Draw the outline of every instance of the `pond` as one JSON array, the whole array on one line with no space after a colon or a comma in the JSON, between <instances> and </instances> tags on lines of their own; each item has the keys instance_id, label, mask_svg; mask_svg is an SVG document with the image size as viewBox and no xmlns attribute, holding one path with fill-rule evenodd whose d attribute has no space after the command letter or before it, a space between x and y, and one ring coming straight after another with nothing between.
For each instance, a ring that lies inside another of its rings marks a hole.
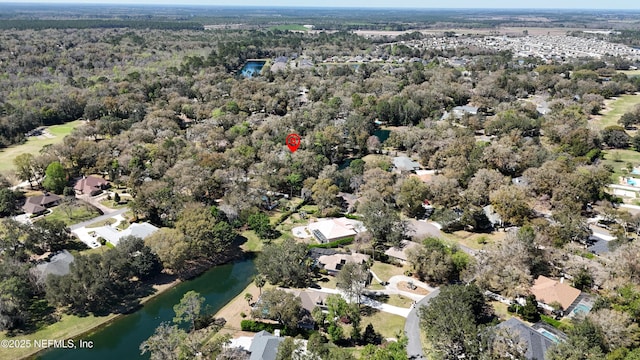
<instances>
[{"instance_id":1,"label":"pond","mask_svg":"<svg viewBox=\"0 0 640 360\"><path fill-rule=\"evenodd\" d=\"M241 70L241 75L246 78L251 78L251 77L260 75L260 73L266 62L267 61L247 61L246 63Z\"/></svg>"},{"instance_id":2,"label":"pond","mask_svg":"<svg viewBox=\"0 0 640 360\"><path fill-rule=\"evenodd\" d=\"M80 339L93 341L94 349L57 349L37 355L36 359L51 360L63 360L88 359L92 360L133 359L149 359L148 352L144 357L140 355L139 347L142 342L152 335L156 327L165 321L171 321L175 315L173 308L187 291L193 290L199 293L206 299L204 305L213 311L217 311L237 295L248 285L255 273L255 268L252 260L246 260L235 263L214 267L195 279L183 282L146 303L142 308L134 313L120 317L91 335L83 335Z\"/></svg>"}]
</instances>

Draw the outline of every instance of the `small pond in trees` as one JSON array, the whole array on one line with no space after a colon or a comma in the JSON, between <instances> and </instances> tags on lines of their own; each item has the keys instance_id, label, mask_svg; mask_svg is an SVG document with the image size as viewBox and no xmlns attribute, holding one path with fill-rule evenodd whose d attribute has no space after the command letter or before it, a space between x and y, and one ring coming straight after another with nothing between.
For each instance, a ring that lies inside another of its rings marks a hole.
<instances>
[{"instance_id":1,"label":"small pond in trees","mask_svg":"<svg viewBox=\"0 0 640 360\"><path fill-rule=\"evenodd\" d=\"M377 136L380 141L380 143L384 143L389 137L391 132L390 130L377 129L373 134L373 135Z\"/></svg>"},{"instance_id":2,"label":"small pond in trees","mask_svg":"<svg viewBox=\"0 0 640 360\"><path fill-rule=\"evenodd\" d=\"M266 62L267 61L247 61L246 63L241 70L241 75L246 78L251 78L251 77L259 75Z\"/></svg>"}]
</instances>

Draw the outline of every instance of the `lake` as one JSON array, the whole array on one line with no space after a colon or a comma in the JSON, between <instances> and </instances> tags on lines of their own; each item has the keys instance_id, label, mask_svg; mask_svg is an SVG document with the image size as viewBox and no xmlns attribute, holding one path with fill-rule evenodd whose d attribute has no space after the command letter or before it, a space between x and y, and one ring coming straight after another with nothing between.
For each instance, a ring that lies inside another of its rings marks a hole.
<instances>
[{"instance_id":1,"label":"lake","mask_svg":"<svg viewBox=\"0 0 640 360\"><path fill-rule=\"evenodd\" d=\"M241 70L241 75L246 78L250 78L254 76L260 75L260 73L262 69L266 62L267 61L247 61L246 63Z\"/></svg>"},{"instance_id":2,"label":"lake","mask_svg":"<svg viewBox=\"0 0 640 360\"><path fill-rule=\"evenodd\" d=\"M254 260L245 260L235 263L214 267L195 279L186 281L163 293L148 302L139 310L134 313L120 317L92 334L78 337L83 340L90 340L94 342L94 349L57 349L38 355L35 359L52 360L63 360L88 359L92 360L133 359L149 359L148 353L144 356L140 355L139 347L142 342L152 335L156 327L163 321L171 321L175 315L173 308L187 291L193 290L199 293L206 299L203 307L210 307L216 312L237 295L249 284L255 274Z\"/></svg>"}]
</instances>

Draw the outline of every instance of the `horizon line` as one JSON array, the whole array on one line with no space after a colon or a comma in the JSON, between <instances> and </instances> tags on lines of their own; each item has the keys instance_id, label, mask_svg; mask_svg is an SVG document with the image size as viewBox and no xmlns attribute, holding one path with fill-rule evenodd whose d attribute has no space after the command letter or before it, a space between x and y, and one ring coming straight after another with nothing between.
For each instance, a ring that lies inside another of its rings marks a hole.
<instances>
[{"instance_id":1,"label":"horizon line","mask_svg":"<svg viewBox=\"0 0 640 360\"><path fill-rule=\"evenodd\" d=\"M329 6L313 5L266 5L240 4L228 5L224 4L188 3L180 3L182 4L158 2L153 3L147 2L136 2L100 1L89 3L78 1L30 1L26 2L4 1L0 0L0 6L5 5L19 6L30 5L71 5L94 6L122 6L127 7L134 6L157 7L189 7L193 6L198 7L221 8L245 8L268 9L276 8L285 9L347 9L370 10L453 10L457 11L470 10L535 11L555 11L559 10L568 11L589 11L598 10L621 11L640 11L640 8L601 8L597 7L587 8L559 7L554 8L546 7L542 8L528 7L420 7L413 6L401 7L379 6L347 6L333 5Z\"/></svg>"}]
</instances>

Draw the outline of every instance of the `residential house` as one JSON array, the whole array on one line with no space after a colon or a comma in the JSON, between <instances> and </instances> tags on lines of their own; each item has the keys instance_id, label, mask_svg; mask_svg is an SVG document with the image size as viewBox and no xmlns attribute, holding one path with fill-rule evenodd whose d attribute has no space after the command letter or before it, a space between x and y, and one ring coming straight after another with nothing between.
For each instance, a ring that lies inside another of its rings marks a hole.
<instances>
[{"instance_id":1,"label":"residential house","mask_svg":"<svg viewBox=\"0 0 640 360\"><path fill-rule=\"evenodd\" d=\"M568 312L568 310L578 299L581 294L581 291L563 282L564 277L560 281L554 280L544 276L539 276L530 289L531 294L535 296L541 307L549 311L553 311L553 307L552 304L560 304L562 312Z\"/></svg>"},{"instance_id":2,"label":"residential house","mask_svg":"<svg viewBox=\"0 0 640 360\"><path fill-rule=\"evenodd\" d=\"M425 183L430 183L435 175L436 171L434 170L415 170L415 174L412 174L409 176L418 178L420 180Z\"/></svg>"},{"instance_id":3,"label":"residential house","mask_svg":"<svg viewBox=\"0 0 640 360\"><path fill-rule=\"evenodd\" d=\"M27 198L24 205L22 207L23 211L27 214L34 215L38 215L42 214L49 208L53 206L58 205L63 198L55 194L45 192L44 194Z\"/></svg>"},{"instance_id":4,"label":"residential house","mask_svg":"<svg viewBox=\"0 0 640 360\"><path fill-rule=\"evenodd\" d=\"M308 231L321 243L325 243L347 238L352 237L361 232L366 231L362 222L342 217L343 218L321 220L316 222L310 223L307 227Z\"/></svg>"},{"instance_id":5,"label":"residential house","mask_svg":"<svg viewBox=\"0 0 640 360\"><path fill-rule=\"evenodd\" d=\"M335 276L339 273L342 268L346 263L351 262L359 264L364 264L369 260L370 256L365 254L357 253L348 254L344 253L337 253L333 255L323 255L318 258L318 262L330 275Z\"/></svg>"},{"instance_id":6,"label":"residential house","mask_svg":"<svg viewBox=\"0 0 640 360\"><path fill-rule=\"evenodd\" d=\"M480 108L472 106L466 105L464 106L457 106L452 109L451 112L445 112L442 116L440 120L455 119L460 119L467 115L477 115Z\"/></svg>"},{"instance_id":7,"label":"residential house","mask_svg":"<svg viewBox=\"0 0 640 360\"><path fill-rule=\"evenodd\" d=\"M37 265L34 269L34 272L37 276L39 283L43 283L50 274L62 276L68 274L70 270L69 268L71 263L74 261L74 256L67 251L68 250L64 250L54 255L47 261Z\"/></svg>"},{"instance_id":8,"label":"residential house","mask_svg":"<svg viewBox=\"0 0 640 360\"><path fill-rule=\"evenodd\" d=\"M401 173L406 172L414 172L420 169L421 165L417 162L408 157L405 156L393 157L393 164L396 171Z\"/></svg>"},{"instance_id":9,"label":"residential house","mask_svg":"<svg viewBox=\"0 0 640 360\"><path fill-rule=\"evenodd\" d=\"M121 231L114 227L109 225L100 227L93 229L97 237L101 237L115 246L117 246L122 238L129 236L134 236L139 238L144 239L153 233L158 230L158 228L148 223L135 223L130 225L127 229Z\"/></svg>"},{"instance_id":10,"label":"residential house","mask_svg":"<svg viewBox=\"0 0 640 360\"><path fill-rule=\"evenodd\" d=\"M505 329L510 334L517 334L520 338L527 346L525 357L530 360L544 360L546 352L554 343L554 342L543 334L544 329L540 329L536 330L515 317L501 323L496 326L499 329Z\"/></svg>"},{"instance_id":11,"label":"residential house","mask_svg":"<svg viewBox=\"0 0 640 360\"><path fill-rule=\"evenodd\" d=\"M411 249L421 248L422 245L412 241L404 240L401 243L399 248L395 247L392 247L386 250L385 253L388 256L402 263L406 263L408 258L408 251Z\"/></svg>"},{"instance_id":12,"label":"residential house","mask_svg":"<svg viewBox=\"0 0 640 360\"><path fill-rule=\"evenodd\" d=\"M109 188L109 182L102 178L94 176L87 176L89 177L84 177L78 180L74 186L74 190L75 190L77 194L82 194L87 195L94 196L100 193L105 189Z\"/></svg>"},{"instance_id":13,"label":"residential house","mask_svg":"<svg viewBox=\"0 0 640 360\"><path fill-rule=\"evenodd\" d=\"M249 350L250 354L251 352L250 360L275 360L278 351L278 347L282 341L285 341L282 337L273 335L268 332L263 330L255 334L252 341Z\"/></svg>"}]
</instances>

